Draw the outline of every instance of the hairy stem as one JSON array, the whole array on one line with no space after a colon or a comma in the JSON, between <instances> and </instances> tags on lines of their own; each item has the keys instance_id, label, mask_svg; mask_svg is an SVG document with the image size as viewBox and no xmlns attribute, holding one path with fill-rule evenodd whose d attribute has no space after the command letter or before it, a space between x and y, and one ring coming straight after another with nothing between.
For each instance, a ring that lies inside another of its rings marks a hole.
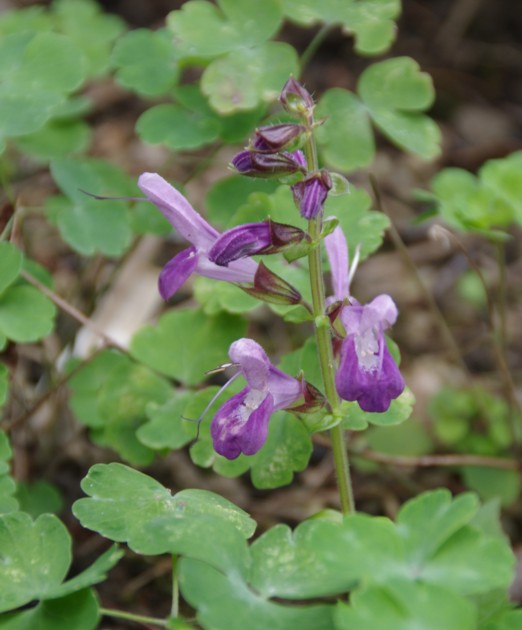
<instances>
[{"instance_id":1,"label":"hairy stem","mask_svg":"<svg viewBox=\"0 0 522 630\"><path fill-rule=\"evenodd\" d=\"M326 397L331 408L334 413L340 407L340 400L335 385L335 362L333 352L329 320L325 313L325 295L320 244L310 252L308 258L316 341ZM340 424L330 429L330 434L342 510L345 514L355 511L349 463L345 441L345 434ZM308 168L313 171L318 169L315 144L312 135L304 147ZM309 221L308 232L313 242L318 240L321 232L321 215Z\"/></svg>"}]
</instances>

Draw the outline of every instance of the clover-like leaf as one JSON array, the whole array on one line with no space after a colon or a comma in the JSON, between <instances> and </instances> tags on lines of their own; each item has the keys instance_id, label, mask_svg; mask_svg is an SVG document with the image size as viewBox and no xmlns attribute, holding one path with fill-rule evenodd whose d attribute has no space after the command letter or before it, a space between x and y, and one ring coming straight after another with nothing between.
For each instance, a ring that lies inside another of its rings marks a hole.
<instances>
[{"instance_id":1,"label":"clover-like leaf","mask_svg":"<svg viewBox=\"0 0 522 630\"><path fill-rule=\"evenodd\" d=\"M21 482L17 483L16 497L19 502L21 511L28 513L31 517L36 518L45 513L57 514L62 510L64 505L62 497L58 489L50 483L41 480L33 483Z\"/></svg>"},{"instance_id":2,"label":"clover-like leaf","mask_svg":"<svg viewBox=\"0 0 522 630\"><path fill-rule=\"evenodd\" d=\"M17 136L35 132L45 124L57 109L65 100L66 96L81 84L85 77L85 65L82 53L70 39L58 33L44 32L36 34L26 31L3 37L0 44L0 136Z\"/></svg>"},{"instance_id":3,"label":"clover-like leaf","mask_svg":"<svg viewBox=\"0 0 522 630\"><path fill-rule=\"evenodd\" d=\"M283 0L283 9L286 16L289 20L308 26L318 22L341 25L344 32L355 35L355 49L362 54L377 54L386 50L394 39L396 30L394 19L398 17L401 6L399 0L324 0L319 3L312 0Z\"/></svg>"},{"instance_id":4,"label":"clover-like leaf","mask_svg":"<svg viewBox=\"0 0 522 630\"><path fill-rule=\"evenodd\" d=\"M207 378L206 372L227 361L229 345L235 340L243 335L246 329L246 322L238 317L222 314L215 317L207 317L202 311L193 309L174 310L164 315L156 326L143 328L134 337L131 343L131 354L150 367L187 385L197 385Z\"/></svg>"},{"instance_id":5,"label":"clover-like leaf","mask_svg":"<svg viewBox=\"0 0 522 630\"><path fill-rule=\"evenodd\" d=\"M428 75L419 71L418 63L406 56L387 60L374 64L365 70L358 83L358 91L362 100L367 107L374 122L387 137L403 148L429 160L439 154L440 132L433 120L420 113L431 106L434 98L434 91L431 79Z\"/></svg>"},{"instance_id":6,"label":"clover-like leaf","mask_svg":"<svg viewBox=\"0 0 522 630\"><path fill-rule=\"evenodd\" d=\"M268 40L275 32L279 26L282 16L280 5L276 0L264 0L263 10L259 12L256 0L243 0L240 4L234 0L219 0L218 6L203 0L185 2L181 9L170 13L168 17L168 26L173 33L175 47L182 56L195 58L204 57L215 57L232 51L243 50L248 47L254 47Z\"/></svg>"},{"instance_id":7,"label":"clover-like leaf","mask_svg":"<svg viewBox=\"0 0 522 630\"><path fill-rule=\"evenodd\" d=\"M147 405L146 414L149 420L138 429L137 436L142 443L153 449L177 449L189 443L196 435L196 424L188 422L184 419L184 411L193 394L187 391L179 391L163 405L153 404Z\"/></svg>"},{"instance_id":8,"label":"clover-like leaf","mask_svg":"<svg viewBox=\"0 0 522 630\"><path fill-rule=\"evenodd\" d=\"M385 628L389 630L452 630L473 630L476 626L476 611L470 602L447 589L426 584L405 581L400 583L394 582L381 587L369 586L353 593L350 598L350 604L339 603L335 615L335 627L341 630L367 630L371 628Z\"/></svg>"},{"instance_id":9,"label":"clover-like leaf","mask_svg":"<svg viewBox=\"0 0 522 630\"><path fill-rule=\"evenodd\" d=\"M0 297L0 334L17 342L26 342L35 341L44 337L53 330L56 308L52 302L32 286L16 285L8 288Z\"/></svg>"},{"instance_id":10,"label":"clover-like leaf","mask_svg":"<svg viewBox=\"0 0 522 630\"><path fill-rule=\"evenodd\" d=\"M118 463L112 464L98 464L92 467L82 483L82 489L92 498L86 498L76 501L72 510L84 527L94 530L106 537L119 542L126 542L137 552L151 555L167 552L172 541L172 533L168 526L164 531L164 535L150 536L149 527L153 522L168 522L157 520L165 517L184 528L200 518L211 518L220 519L234 526L245 538L251 536L256 524L244 511L220 496L206 490L184 490L173 496L170 491L151 477ZM164 525L158 525L158 532Z\"/></svg>"},{"instance_id":11,"label":"clover-like leaf","mask_svg":"<svg viewBox=\"0 0 522 630\"><path fill-rule=\"evenodd\" d=\"M262 103L268 103L274 101L289 75L298 74L298 61L295 49L286 43L278 42L269 42L255 48L241 48L241 54L235 51L221 57L212 62L204 71L201 82L202 91L207 96L212 107L222 114L230 114L234 112L254 109Z\"/></svg>"},{"instance_id":12,"label":"clover-like leaf","mask_svg":"<svg viewBox=\"0 0 522 630\"><path fill-rule=\"evenodd\" d=\"M85 589L66 596L54 599L44 600L34 607L22 611L0 615L0 629L5 630L72 630L94 630L98 626L99 616L98 602L92 589Z\"/></svg>"},{"instance_id":13,"label":"clover-like leaf","mask_svg":"<svg viewBox=\"0 0 522 630\"><path fill-rule=\"evenodd\" d=\"M0 567L0 579L3 585L0 594L0 612L17 608L36 599L51 599L80 590L105 578L105 574L121 558L121 552L113 549L103 555L89 569L62 585L71 561L71 539L65 527L57 517L45 514L33 522L30 516L22 512L15 512L0 516L0 552L4 562Z\"/></svg>"},{"instance_id":14,"label":"clover-like leaf","mask_svg":"<svg viewBox=\"0 0 522 630\"><path fill-rule=\"evenodd\" d=\"M237 575L225 575L204 562L183 557L180 563L180 585L183 596L197 611L198 620L205 627L211 627L215 630L242 630L255 622L256 627L277 630L317 630L321 628L332 628L332 607L328 605L290 606L270 601L253 590Z\"/></svg>"},{"instance_id":15,"label":"clover-like leaf","mask_svg":"<svg viewBox=\"0 0 522 630\"><path fill-rule=\"evenodd\" d=\"M14 244L6 242L0 242L0 294L10 285L11 285L18 276L22 267L23 257L22 253Z\"/></svg>"},{"instance_id":16,"label":"clover-like leaf","mask_svg":"<svg viewBox=\"0 0 522 630\"><path fill-rule=\"evenodd\" d=\"M172 42L172 37L165 28L153 31L146 29L136 29L126 34L117 41L112 54L112 62L116 67L116 77L119 83L125 87L136 91L147 96L154 96L164 94L177 84L179 73L178 54Z\"/></svg>"}]
</instances>

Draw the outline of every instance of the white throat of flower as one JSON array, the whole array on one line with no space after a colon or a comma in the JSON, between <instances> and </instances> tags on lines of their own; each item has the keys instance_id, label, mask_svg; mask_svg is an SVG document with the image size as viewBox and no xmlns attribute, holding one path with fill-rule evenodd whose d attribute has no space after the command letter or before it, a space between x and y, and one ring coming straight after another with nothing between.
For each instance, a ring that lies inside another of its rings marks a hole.
<instances>
[{"instance_id":1,"label":"white throat of flower","mask_svg":"<svg viewBox=\"0 0 522 630\"><path fill-rule=\"evenodd\" d=\"M355 335L355 348L359 364L361 368L367 371L374 371L380 367L381 361L381 356L378 331L372 327L363 334L359 335Z\"/></svg>"}]
</instances>

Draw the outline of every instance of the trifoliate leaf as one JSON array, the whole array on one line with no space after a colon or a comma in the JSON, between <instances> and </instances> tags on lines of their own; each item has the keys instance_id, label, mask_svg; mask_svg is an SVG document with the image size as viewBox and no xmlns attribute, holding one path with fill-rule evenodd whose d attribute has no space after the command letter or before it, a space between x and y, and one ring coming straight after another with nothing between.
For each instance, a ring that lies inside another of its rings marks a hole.
<instances>
[{"instance_id":1,"label":"trifoliate leaf","mask_svg":"<svg viewBox=\"0 0 522 630\"><path fill-rule=\"evenodd\" d=\"M520 494L521 486L520 476L516 470L510 470L492 469L488 467L472 466L474 467L462 467L461 470L465 484L470 489L476 492L482 500L489 500L495 498L499 498L503 506L507 506L513 504L517 499Z\"/></svg>"},{"instance_id":2,"label":"trifoliate leaf","mask_svg":"<svg viewBox=\"0 0 522 630\"><path fill-rule=\"evenodd\" d=\"M134 337L131 343L131 354L150 367L187 385L195 385L203 382L207 377L206 372L227 361L229 345L243 335L246 329L246 322L238 317L222 314L215 317L207 317L201 310L183 309L169 312L161 318L158 324L153 327L148 326L140 330Z\"/></svg>"},{"instance_id":3,"label":"trifoliate leaf","mask_svg":"<svg viewBox=\"0 0 522 630\"><path fill-rule=\"evenodd\" d=\"M411 415L415 399L413 394L409 388L406 388L398 398L392 401L387 411L380 413L363 411L356 402L346 403L346 419L342 422L346 429L354 428L364 422L370 424L383 427L398 425L407 420Z\"/></svg>"},{"instance_id":4,"label":"trifoliate leaf","mask_svg":"<svg viewBox=\"0 0 522 630\"><path fill-rule=\"evenodd\" d=\"M22 253L14 244L6 242L0 242L0 295L10 285L11 285L18 276L22 267L23 257Z\"/></svg>"},{"instance_id":5,"label":"trifoliate leaf","mask_svg":"<svg viewBox=\"0 0 522 630\"><path fill-rule=\"evenodd\" d=\"M56 308L50 300L33 287L29 286L14 286L7 289L0 297L0 334L14 341L23 343L37 340L46 336L53 330Z\"/></svg>"},{"instance_id":6,"label":"trifoliate leaf","mask_svg":"<svg viewBox=\"0 0 522 630\"><path fill-rule=\"evenodd\" d=\"M116 69L116 77L119 83L125 87L147 96L155 96L164 94L177 84L179 73L178 56L170 35L166 29L161 29L154 31L146 29L136 29L126 34L117 41L112 54L112 62Z\"/></svg>"},{"instance_id":7,"label":"trifoliate leaf","mask_svg":"<svg viewBox=\"0 0 522 630\"><path fill-rule=\"evenodd\" d=\"M259 12L256 0L243 0L240 4L234 0L219 0L218 6L204 0L192 0L185 3L181 9L170 13L168 17L168 26L174 35L174 47L184 57L214 57L230 52L240 55L245 49L262 44L272 36L279 26L282 16L279 4L276 0L264 0L263 10Z\"/></svg>"},{"instance_id":8,"label":"trifoliate leaf","mask_svg":"<svg viewBox=\"0 0 522 630\"><path fill-rule=\"evenodd\" d=\"M522 223L522 188L519 175L522 167L522 151L518 151L502 159L488 161L479 171L480 180L483 186L488 190L492 190L497 197L505 202L511 208L515 219L519 224ZM505 210L500 203L496 203L494 207L489 209L494 212L490 219L493 224L503 224L507 218L499 214L499 210Z\"/></svg>"},{"instance_id":9,"label":"trifoliate leaf","mask_svg":"<svg viewBox=\"0 0 522 630\"><path fill-rule=\"evenodd\" d=\"M203 73L201 84L202 91L207 96L212 107L222 114L230 114L237 111L251 110L263 103L269 103L276 98L289 75L298 73L298 61L295 49L286 43L278 42L269 42L256 48L242 48L240 54L236 51L232 52L217 59L210 64Z\"/></svg>"},{"instance_id":10,"label":"trifoliate leaf","mask_svg":"<svg viewBox=\"0 0 522 630\"><path fill-rule=\"evenodd\" d=\"M184 411L193 394L187 391L177 391L172 398L162 405L152 403L146 406L146 414L149 420L138 429L137 436L140 441L150 448L158 450L163 449L178 449L185 445L196 437L196 423L184 420Z\"/></svg>"}]
</instances>

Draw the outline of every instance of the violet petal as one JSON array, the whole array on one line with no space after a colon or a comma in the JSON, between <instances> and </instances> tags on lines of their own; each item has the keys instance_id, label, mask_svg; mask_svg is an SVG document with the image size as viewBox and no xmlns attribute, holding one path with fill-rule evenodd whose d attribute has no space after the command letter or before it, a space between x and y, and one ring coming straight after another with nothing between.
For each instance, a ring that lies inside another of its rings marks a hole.
<instances>
[{"instance_id":1,"label":"violet petal","mask_svg":"<svg viewBox=\"0 0 522 630\"><path fill-rule=\"evenodd\" d=\"M195 271L198 261L196 251L194 247L189 247L176 255L164 266L160 274L158 282L159 290L161 296L166 302L182 286L191 274Z\"/></svg>"},{"instance_id":2,"label":"violet petal","mask_svg":"<svg viewBox=\"0 0 522 630\"><path fill-rule=\"evenodd\" d=\"M271 245L271 237L270 226L268 222L259 222L240 225L227 231L220 236L208 252L208 259L220 266L226 266L231 262L235 260L257 254Z\"/></svg>"}]
</instances>

